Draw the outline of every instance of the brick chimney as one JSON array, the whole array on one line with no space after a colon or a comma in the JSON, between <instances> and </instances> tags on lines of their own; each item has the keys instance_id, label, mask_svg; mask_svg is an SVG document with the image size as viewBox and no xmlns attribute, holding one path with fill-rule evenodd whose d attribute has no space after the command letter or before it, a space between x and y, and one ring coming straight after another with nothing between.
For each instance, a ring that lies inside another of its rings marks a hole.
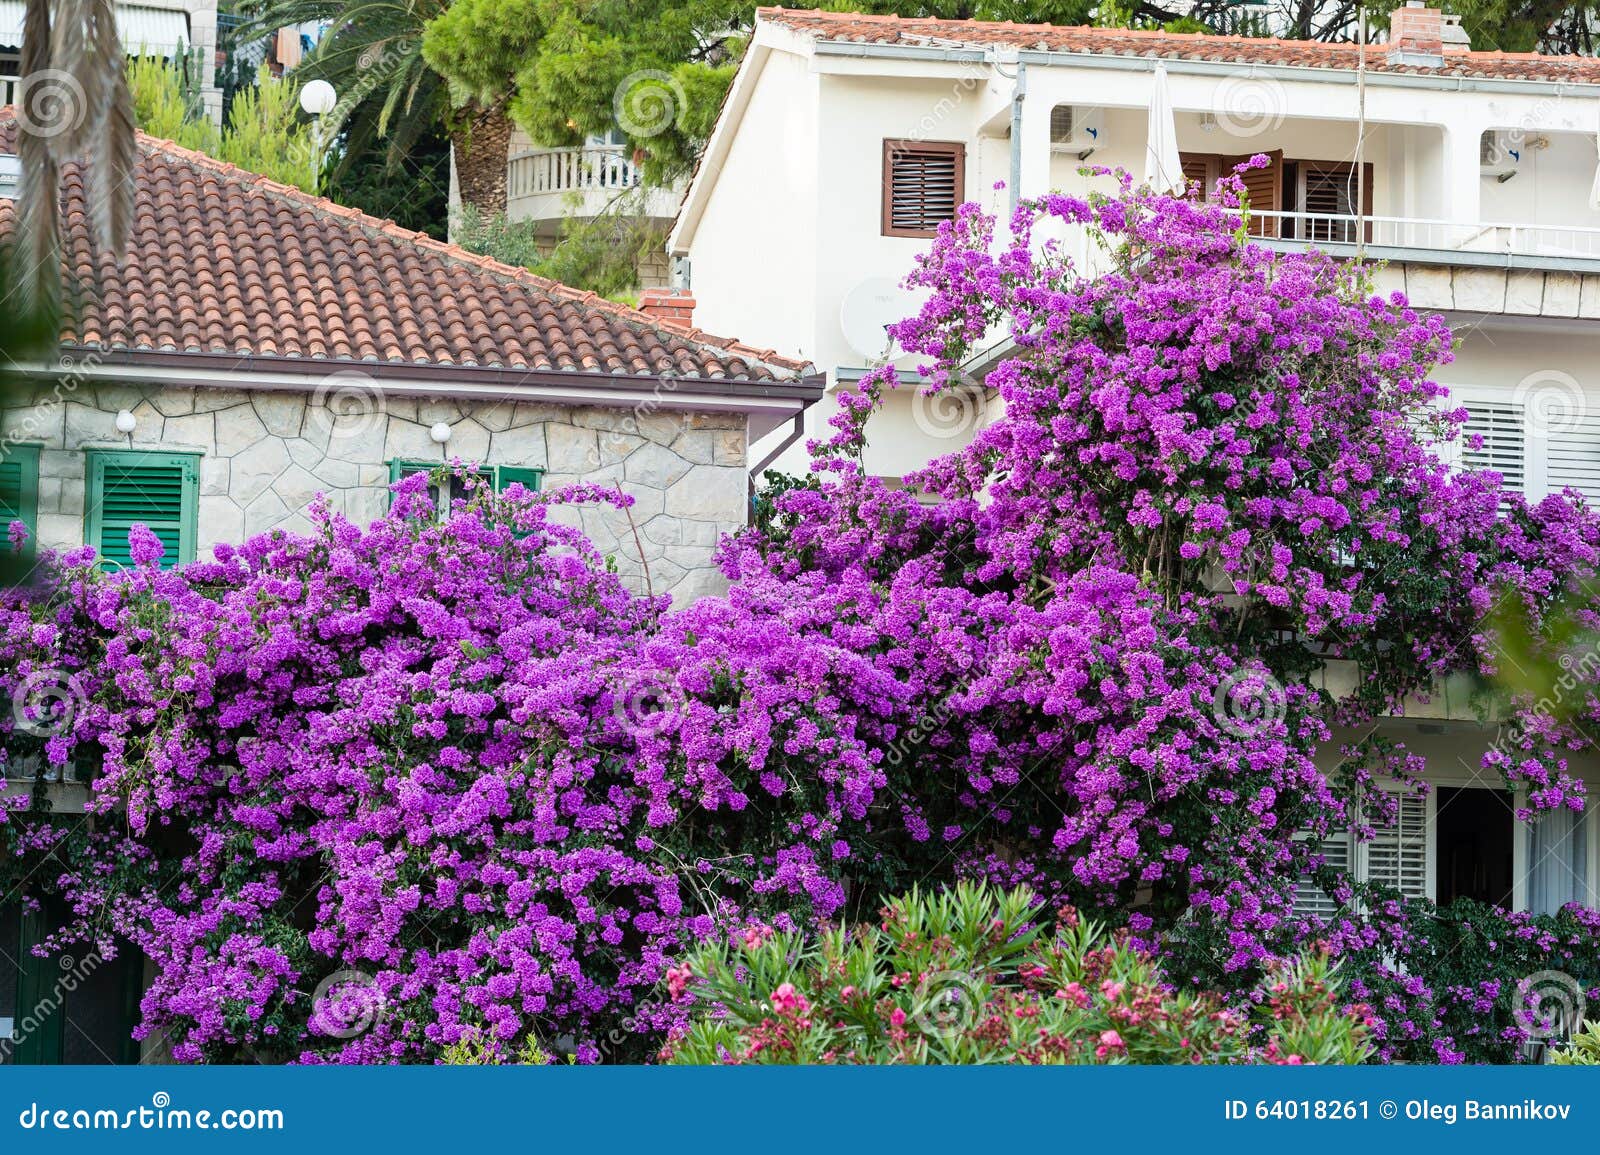
<instances>
[{"instance_id":1,"label":"brick chimney","mask_svg":"<svg viewBox=\"0 0 1600 1155\"><path fill-rule=\"evenodd\" d=\"M1444 42L1442 11L1426 6L1423 0L1408 0L1407 4L1392 11L1388 40L1388 59L1391 64L1408 65L1415 67L1435 68L1443 66Z\"/></svg>"},{"instance_id":2,"label":"brick chimney","mask_svg":"<svg viewBox=\"0 0 1600 1155\"><path fill-rule=\"evenodd\" d=\"M675 322L691 326L696 302L690 290L667 288L649 288L641 291L638 304L639 310L658 320Z\"/></svg>"}]
</instances>

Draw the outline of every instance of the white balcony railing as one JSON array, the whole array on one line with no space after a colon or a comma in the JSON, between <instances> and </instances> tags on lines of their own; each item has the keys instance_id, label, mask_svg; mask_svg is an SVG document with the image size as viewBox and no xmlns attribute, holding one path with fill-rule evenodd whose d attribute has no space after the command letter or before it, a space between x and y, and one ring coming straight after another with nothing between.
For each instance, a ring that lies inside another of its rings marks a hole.
<instances>
[{"instance_id":1,"label":"white balcony railing","mask_svg":"<svg viewBox=\"0 0 1600 1155\"><path fill-rule=\"evenodd\" d=\"M509 199L552 193L584 192L602 190L621 190L636 187L641 183L641 172L626 155L624 146L588 146L568 148L533 149L514 153L508 159L507 192Z\"/></svg>"},{"instance_id":2,"label":"white balcony railing","mask_svg":"<svg viewBox=\"0 0 1600 1155\"><path fill-rule=\"evenodd\" d=\"M1433 250L1530 257L1600 259L1600 226L1469 223L1414 218L1367 216L1359 219L1365 226L1367 247ZM1353 215L1263 211L1252 213L1252 233L1263 237L1317 244L1355 244L1359 220Z\"/></svg>"}]
</instances>

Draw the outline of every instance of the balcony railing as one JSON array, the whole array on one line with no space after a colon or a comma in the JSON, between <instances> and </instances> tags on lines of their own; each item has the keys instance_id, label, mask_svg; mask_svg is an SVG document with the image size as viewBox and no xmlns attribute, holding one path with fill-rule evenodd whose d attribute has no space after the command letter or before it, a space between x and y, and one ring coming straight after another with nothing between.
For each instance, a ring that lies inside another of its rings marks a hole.
<instances>
[{"instance_id":1,"label":"balcony railing","mask_svg":"<svg viewBox=\"0 0 1600 1155\"><path fill-rule=\"evenodd\" d=\"M507 191L509 197L516 198L551 193L584 192L595 190L621 190L636 187L641 183L641 172L630 160L623 146L590 146L568 148L534 149L514 153L508 158Z\"/></svg>"},{"instance_id":2,"label":"balcony railing","mask_svg":"<svg viewBox=\"0 0 1600 1155\"><path fill-rule=\"evenodd\" d=\"M1365 226L1367 247L1436 250L1467 254L1493 254L1524 257L1600 259L1600 226L1471 223L1384 216L1365 216L1359 219ZM1311 243L1354 245L1359 225L1355 215L1253 211L1251 234L1278 239Z\"/></svg>"}]
</instances>

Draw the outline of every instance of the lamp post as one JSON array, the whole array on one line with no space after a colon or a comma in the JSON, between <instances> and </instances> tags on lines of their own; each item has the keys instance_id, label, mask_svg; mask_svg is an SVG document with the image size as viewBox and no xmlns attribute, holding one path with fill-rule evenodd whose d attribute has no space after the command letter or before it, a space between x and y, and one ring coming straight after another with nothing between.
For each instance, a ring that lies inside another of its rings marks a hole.
<instances>
[{"instance_id":1,"label":"lamp post","mask_svg":"<svg viewBox=\"0 0 1600 1155\"><path fill-rule=\"evenodd\" d=\"M337 105L337 93L330 83L321 79L312 79L300 89L299 101L302 108L307 114L315 118L312 131L314 155L314 190L320 194L326 143L324 136L325 118Z\"/></svg>"}]
</instances>

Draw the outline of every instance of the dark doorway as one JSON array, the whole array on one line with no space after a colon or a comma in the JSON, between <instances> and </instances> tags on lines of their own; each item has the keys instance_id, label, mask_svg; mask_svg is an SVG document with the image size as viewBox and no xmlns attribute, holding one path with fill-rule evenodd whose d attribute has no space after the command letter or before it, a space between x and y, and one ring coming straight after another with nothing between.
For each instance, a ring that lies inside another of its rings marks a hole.
<instances>
[{"instance_id":1,"label":"dark doorway","mask_svg":"<svg viewBox=\"0 0 1600 1155\"><path fill-rule=\"evenodd\" d=\"M1444 905L1458 898L1471 898L1510 911L1512 907L1514 839L1513 799L1507 792L1475 787L1458 788L1439 787L1436 814L1437 876L1437 901Z\"/></svg>"},{"instance_id":2,"label":"dark doorway","mask_svg":"<svg viewBox=\"0 0 1600 1155\"><path fill-rule=\"evenodd\" d=\"M106 959L86 945L40 958L32 951L57 923L58 912L49 908L25 909L19 904L0 906L0 1065L138 1063L140 1046L130 1035L137 1022L143 960L138 951L125 943L114 959Z\"/></svg>"}]
</instances>

